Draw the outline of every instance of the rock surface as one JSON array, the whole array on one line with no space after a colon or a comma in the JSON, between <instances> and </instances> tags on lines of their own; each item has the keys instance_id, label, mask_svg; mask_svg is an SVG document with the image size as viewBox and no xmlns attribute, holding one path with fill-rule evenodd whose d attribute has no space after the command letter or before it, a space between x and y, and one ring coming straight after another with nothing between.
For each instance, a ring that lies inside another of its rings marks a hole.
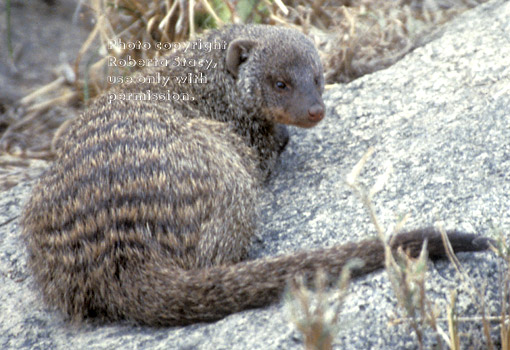
<instances>
[{"instance_id":1,"label":"rock surface","mask_svg":"<svg viewBox=\"0 0 510 350\"><path fill-rule=\"evenodd\" d=\"M394 226L403 215L411 213L407 228L427 226L442 222L446 228L456 228L489 236L496 234L492 227L510 228L510 2L499 0L490 2L466 13L447 25L441 35L423 47L417 49L392 67L341 86L336 86L327 92L328 117L317 127L310 130L291 130L292 138L280 161L278 170L269 182L262 199L259 235L265 243L255 242L251 257L268 256L362 239L375 234L369 218L359 199L345 183L346 176L370 146L376 150L362 172L360 181L368 188L391 166L392 172L384 188L373 200L381 223L386 227ZM289 321L289 315L282 303L265 308L238 313L211 324L198 324L181 328L156 329L122 324L71 326L61 316L44 305L26 268L26 252L19 232L18 221L22 204L29 194L31 184L22 184L1 195L0 204L0 348L5 349L193 349L207 350L232 349L303 349L301 337ZM385 271L353 281L341 315L334 349L418 349L418 343L414 334L405 324L392 322L401 315ZM462 317L480 314L469 293L474 288L461 282L449 263L439 262L430 265L427 281L431 300L438 302L443 318L451 289L459 292L457 311ZM487 280L486 296L487 313L497 315L500 262L491 253L459 254L462 265L478 287ZM485 349L479 322L461 322L461 348ZM435 337L430 330L426 332L425 349L433 346ZM443 321L439 326L446 331L447 325Z\"/></svg>"}]
</instances>

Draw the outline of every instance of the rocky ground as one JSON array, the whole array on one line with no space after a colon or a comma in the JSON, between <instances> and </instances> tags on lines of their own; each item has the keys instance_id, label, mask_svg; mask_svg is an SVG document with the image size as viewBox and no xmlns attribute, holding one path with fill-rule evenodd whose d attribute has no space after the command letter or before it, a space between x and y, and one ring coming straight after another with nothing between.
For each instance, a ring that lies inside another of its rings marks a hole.
<instances>
[{"instance_id":1,"label":"rocky ground","mask_svg":"<svg viewBox=\"0 0 510 350\"><path fill-rule=\"evenodd\" d=\"M361 78L349 84L335 86L325 94L328 116L318 127L310 130L291 129L292 138L280 161L278 169L268 184L260 204L261 220L259 235L264 243L256 242L251 253L254 258L363 239L375 233L362 203L345 182L346 176L370 146L376 149L361 174L361 182L368 187L390 167L392 171L384 189L373 199L377 214L384 227L392 227L404 214L411 213L407 229L441 223L448 227L489 236L497 234L493 227L499 227L507 233L510 227L510 2L495 0L467 12L448 24L434 40L414 51L392 67ZM211 324L200 324L179 328L158 329L121 324L73 326L43 304L26 267L26 252L20 237L18 222L21 208L30 191L30 182L18 185L0 196L0 347L4 349L139 349L302 349L301 337L289 320L289 316L283 303L266 308L241 312ZM418 349L416 337L405 323L395 322L401 315L385 271L353 281L343 308L334 345L334 349ZM461 281L449 262L430 263L427 283L430 299L438 303L443 318L451 290L458 290L457 312L462 318L480 315L479 302L469 297L473 287ZM484 289L487 313L498 315L502 262L490 253L458 254L463 267L479 289ZM480 321L473 320L460 322L461 349L486 349ZM432 348L436 337L426 328L425 348ZM493 323L493 336L497 344L498 325ZM440 328L447 330L446 322L440 321Z\"/></svg>"}]
</instances>

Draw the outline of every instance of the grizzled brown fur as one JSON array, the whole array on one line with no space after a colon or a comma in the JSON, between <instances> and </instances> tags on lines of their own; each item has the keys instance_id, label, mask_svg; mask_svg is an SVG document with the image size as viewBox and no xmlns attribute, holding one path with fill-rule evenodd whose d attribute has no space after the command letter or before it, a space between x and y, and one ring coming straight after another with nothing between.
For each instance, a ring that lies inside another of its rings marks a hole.
<instances>
[{"instance_id":1,"label":"grizzled brown fur","mask_svg":"<svg viewBox=\"0 0 510 350\"><path fill-rule=\"evenodd\" d=\"M277 300L288 280L299 274L312 274L321 268L335 277L349 258L358 257L365 261L364 267L354 273L359 275L382 267L384 255L382 244L375 239L331 248L244 262L254 230L258 187L274 165L277 156L287 142L287 131L276 122L311 128L324 117L324 106L321 96L324 84L321 64L312 43L300 33L289 29L259 26L234 26L224 30L212 32L205 40L226 40L229 48L206 53L195 50L173 53L183 57L212 58L219 66L207 72L208 84L171 84L169 88L152 84L117 87L113 92L170 90L189 93L195 101L109 101L106 93L65 129L57 143L59 157L41 178L25 208L22 223L29 250L29 264L48 304L56 307L76 321L91 318L106 320L125 319L151 325L181 325L202 321L211 321L244 309L266 305ZM422 230L398 235L393 246L402 245L416 255L424 239L428 239L431 255L443 255L440 235L432 231ZM457 250L477 250L486 248L486 244L477 245L473 236L453 233L449 236ZM187 72L198 73L200 68L150 68L141 74L183 75Z\"/></svg>"}]
</instances>

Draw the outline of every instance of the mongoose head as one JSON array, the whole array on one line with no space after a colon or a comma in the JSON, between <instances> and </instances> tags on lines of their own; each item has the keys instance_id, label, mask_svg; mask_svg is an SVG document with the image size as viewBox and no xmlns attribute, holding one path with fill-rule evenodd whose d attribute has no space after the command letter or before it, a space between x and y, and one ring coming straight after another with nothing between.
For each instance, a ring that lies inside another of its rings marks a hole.
<instances>
[{"instance_id":1,"label":"mongoose head","mask_svg":"<svg viewBox=\"0 0 510 350\"><path fill-rule=\"evenodd\" d=\"M322 97L324 86L323 68L318 54L312 42L302 34L294 30L278 27L261 28L254 25L245 35L231 41L227 49L225 67L235 80L247 109L262 112L257 117L278 123L308 128L314 126L325 117L325 107Z\"/></svg>"}]
</instances>

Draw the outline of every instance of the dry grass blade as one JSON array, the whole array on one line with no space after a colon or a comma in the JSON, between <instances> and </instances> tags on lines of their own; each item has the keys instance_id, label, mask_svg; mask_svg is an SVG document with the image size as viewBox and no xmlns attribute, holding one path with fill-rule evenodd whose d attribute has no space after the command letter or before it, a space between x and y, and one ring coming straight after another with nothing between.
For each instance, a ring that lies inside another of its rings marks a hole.
<instances>
[{"instance_id":1,"label":"dry grass blade","mask_svg":"<svg viewBox=\"0 0 510 350\"><path fill-rule=\"evenodd\" d=\"M486 315L486 308L484 295L485 293L475 286L472 281L463 269L458 259L455 255L452 248L447 236L446 232L442 226L440 230L443 241L444 246L445 246L448 258L452 264L455 268L458 276L460 276L463 281L471 285L470 291L472 291L471 296L475 305L478 305L481 316L483 331L485 337L487 341L487 350L494 350L494 344L491 337L490 332L490 323Z\"/></svg>"},{"instance_id":2,"label":"dry grass blade","mask_svg":"<svg viewBox=\"0 0 510 350\"><path fill-rule=\"evenodd\" d=\"M62 77L58 77L57 79L50 83L38 89L22 98L19 102L22 105L26 106L43 96L50 92L52 92L57 89L64 85L65 81L65 79L62 75Z\"/></svg>"},{"instance_id":3,"label":"dry grass blade","mask_svg":"<svg viewBox=\"0 0 510 350\"><path fill-rule=\"evenodd\" d=\"M339 279L334 287L328 290L329 283L325 274L321 270L316 274L313 286L313 291L308 288L302 277L295 281L291 281L288 290L285 295L285 304L291 319L298 331L302 334L306 350L331 350L333 347L333 341L338 329L340 314L344 298L347 293L352 269L361 267L363 263L357 260L352 260L346 264L343 268Z\"/></svg>"},{"instance_id":4,"label":"dry grass blade","mask_svg":"<svg viewBox=\"0 0 510 350\"><path fill-rule=\"evenodd\" d=\"M499 230L499 237L496 243L497 243L493 248L494 253L505 261L506 267L506 271L503 282L503 289L501 301L501 312L499 318L500 331L501 349L504 350L510 350L510 314L509 310L510 304L510 247L508 244L507 236L504 234L503 230Z\"/></svg>"},{"instance_id":5,"label":"dry grass blade","mask_svg":"<svg viewBox=\"0 0 510 350\"><path fill-rule=\"evenodd\" d=\"M455 307L457 299L457 295L456 291L451 291L451 298L450 303L447 310L448 320L448 325L450 341L450 346L451 350L460 350L460 341L458 329L458 317L455 312Z\"/></svg>"},{"instance_id":6,"label":"dry grass blade","mask_svg":"<svg viewBox=\"0 0 510 350\"><path fill-rule=\"evenodd\" d=\"M206 9L208 13L212 16L218 25L220 26L224 25L224 21L218 16L216 12L207 0L201 0L201 2Z\"/></svg>"}]
</instances>

